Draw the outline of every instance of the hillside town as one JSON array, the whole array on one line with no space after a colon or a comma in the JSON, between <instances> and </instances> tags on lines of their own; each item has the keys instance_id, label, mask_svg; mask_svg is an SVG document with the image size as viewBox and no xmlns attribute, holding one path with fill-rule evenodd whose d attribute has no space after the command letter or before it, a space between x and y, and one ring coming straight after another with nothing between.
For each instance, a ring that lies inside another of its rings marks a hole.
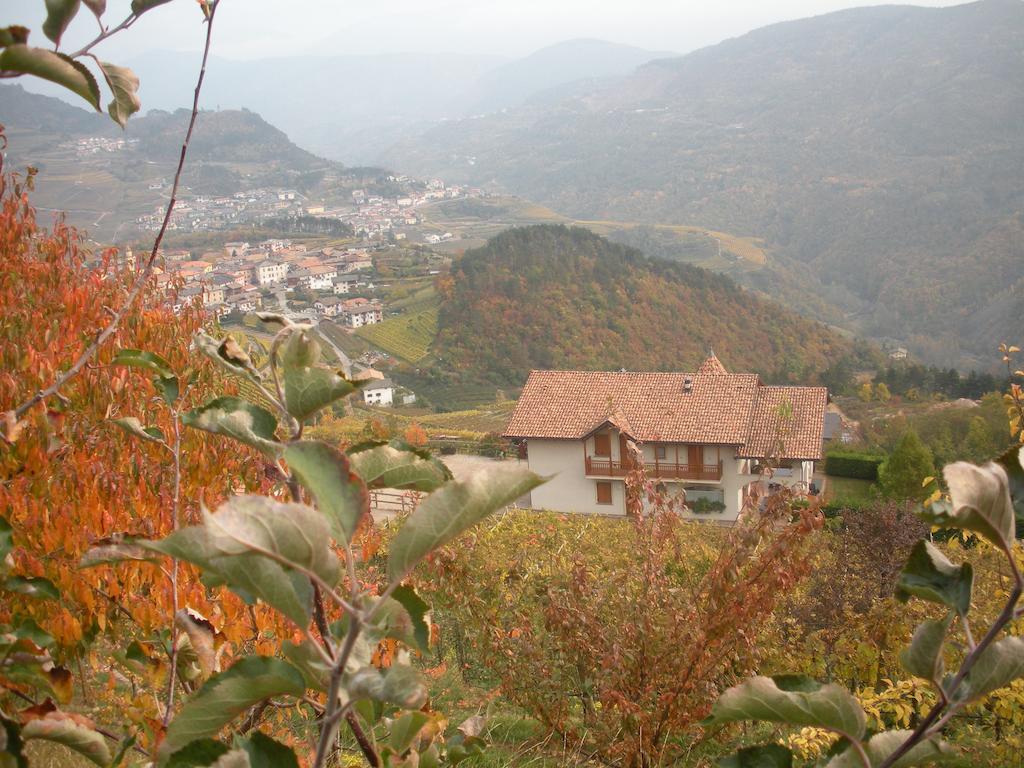
<instances>
[{"instance_id":1,"label":"hillside town","mask_svg":"<svg viewBox=\"0 0 1024 768\"><path fill-rule=\"evenodd\" d=\"M415 209L437 201L486 196L480 189L455 185L447 186L443 180L416 181L405 175L389 175L383 181L398 190L398 194L386 197L364 188L351 189L346 198L331 204L290 188L256 188L218 196L205 195L185 196L174 207L168 229L180 232L204 232L262 223L269 219L294 219L312 217L362 238L382 238L390 235L399 240L412 236L408 228L422 224L422 218ZM157 203L152 213L138 217L136 223L141 231L157 231L161 226L165 210L164 203ZM436 243L452 239L452 233L427 234L424 241ZM151 188L162 189L162 184L158 183Z\"/></svg>"}]
</instances>

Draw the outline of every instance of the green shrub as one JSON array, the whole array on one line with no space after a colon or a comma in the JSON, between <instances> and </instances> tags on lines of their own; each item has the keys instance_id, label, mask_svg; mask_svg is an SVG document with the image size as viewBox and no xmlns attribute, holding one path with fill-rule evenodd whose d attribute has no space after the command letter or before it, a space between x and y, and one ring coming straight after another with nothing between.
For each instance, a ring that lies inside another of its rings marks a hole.
<instances>
[{"instance_id":1,"label":"green shrub","mask_svg":"<svg viewBox=\"0 0 1024 768\"><path fill-rule=\"evenodd\" d=\"M884 456L852 451L830 451L826 457L825 462L825 473L834 476L869 480L873 481L877 479L879 465L885 460Z\"/></svg>"}]
</instances>

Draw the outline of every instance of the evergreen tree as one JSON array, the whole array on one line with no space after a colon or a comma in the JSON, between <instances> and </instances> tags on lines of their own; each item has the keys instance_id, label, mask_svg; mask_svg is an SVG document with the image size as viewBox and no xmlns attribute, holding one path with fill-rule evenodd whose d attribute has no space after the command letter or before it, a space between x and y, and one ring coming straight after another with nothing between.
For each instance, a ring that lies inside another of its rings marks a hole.
<instances>
[{"instance_id":1,"label":"evergreen tree","mask_svg":"<svg viewBox=\"0 0 1024 768\"><path fill-rule=\"evenodd\" d=\"M882 492L886 497L897 500L923 500L928 492L921 486L924 478L936 475L932 454L915 431L909 430L899 440L893 452L879 468L878 477L878 484Z\"/></svg>"},{"instance_id":2,"label":"evergreen tree","mask_svg":"<svg viewBox=\"0 0 1024 768\"><path fill-rule=\"evenodd\" d=\"M963 450L963 458L970 461L980 463L992 458L998 449L995 443L991 428L986 420L980 416L974 416L970 422L967 434L964 441Z\"/></svg>"}]
</instances>

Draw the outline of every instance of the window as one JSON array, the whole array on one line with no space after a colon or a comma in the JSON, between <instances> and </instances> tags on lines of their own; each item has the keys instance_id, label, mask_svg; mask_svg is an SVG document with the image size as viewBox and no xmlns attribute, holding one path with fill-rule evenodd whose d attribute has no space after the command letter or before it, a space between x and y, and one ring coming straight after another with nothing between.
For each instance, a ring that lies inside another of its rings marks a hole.
<instances>
[{"instance_id":1,"label":"window","mask_svg":"<svg viewBox=\"0 0 1024 768\"><path fill-rule=\"evenodd\" d=\"M608 481L599 481L596 483L597 493L597 504L608 505L612 504L612 483Z\"/></svg>"},{"instance_id":2,"label":"window","mask_svg":"<svg viewBox=\"0 0 1024 768\"><path fill-rule=\"evenodd\" d=\"M594 451L596 456L607 457L611 457L611 445L610 436L606 434L599 434L594 437L595 448Z\"/></svg>"},{"instance_id":3,"label":"window","mask_svg":"<svg viewBox=\"0 0 1024 768\"><path fill-rule=\"evenodd\" d=\"M665 460L667 457L667 446L663 445L655 445L655 458L658 460Z\"/></svg>"}]
</instances>

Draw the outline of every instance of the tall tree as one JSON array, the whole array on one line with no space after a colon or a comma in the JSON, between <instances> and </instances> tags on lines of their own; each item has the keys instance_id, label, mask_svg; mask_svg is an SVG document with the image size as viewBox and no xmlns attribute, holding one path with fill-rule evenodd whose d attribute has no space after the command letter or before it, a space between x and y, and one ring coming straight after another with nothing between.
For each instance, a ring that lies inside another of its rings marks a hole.
<instances>
[{"instance_id":1,"label":"tall tree","mask_svg":"<svg viewBox=\"0 0 1024 768\"><path fill-rule=\"evenodd\" d=\"M923 479L936 475L932 453L914 430L908 430L899 440L892 454L879 468L878 484L886 497L898 500L923 500L928 493L922 486Z\"/></svg>"}]
</instances>

